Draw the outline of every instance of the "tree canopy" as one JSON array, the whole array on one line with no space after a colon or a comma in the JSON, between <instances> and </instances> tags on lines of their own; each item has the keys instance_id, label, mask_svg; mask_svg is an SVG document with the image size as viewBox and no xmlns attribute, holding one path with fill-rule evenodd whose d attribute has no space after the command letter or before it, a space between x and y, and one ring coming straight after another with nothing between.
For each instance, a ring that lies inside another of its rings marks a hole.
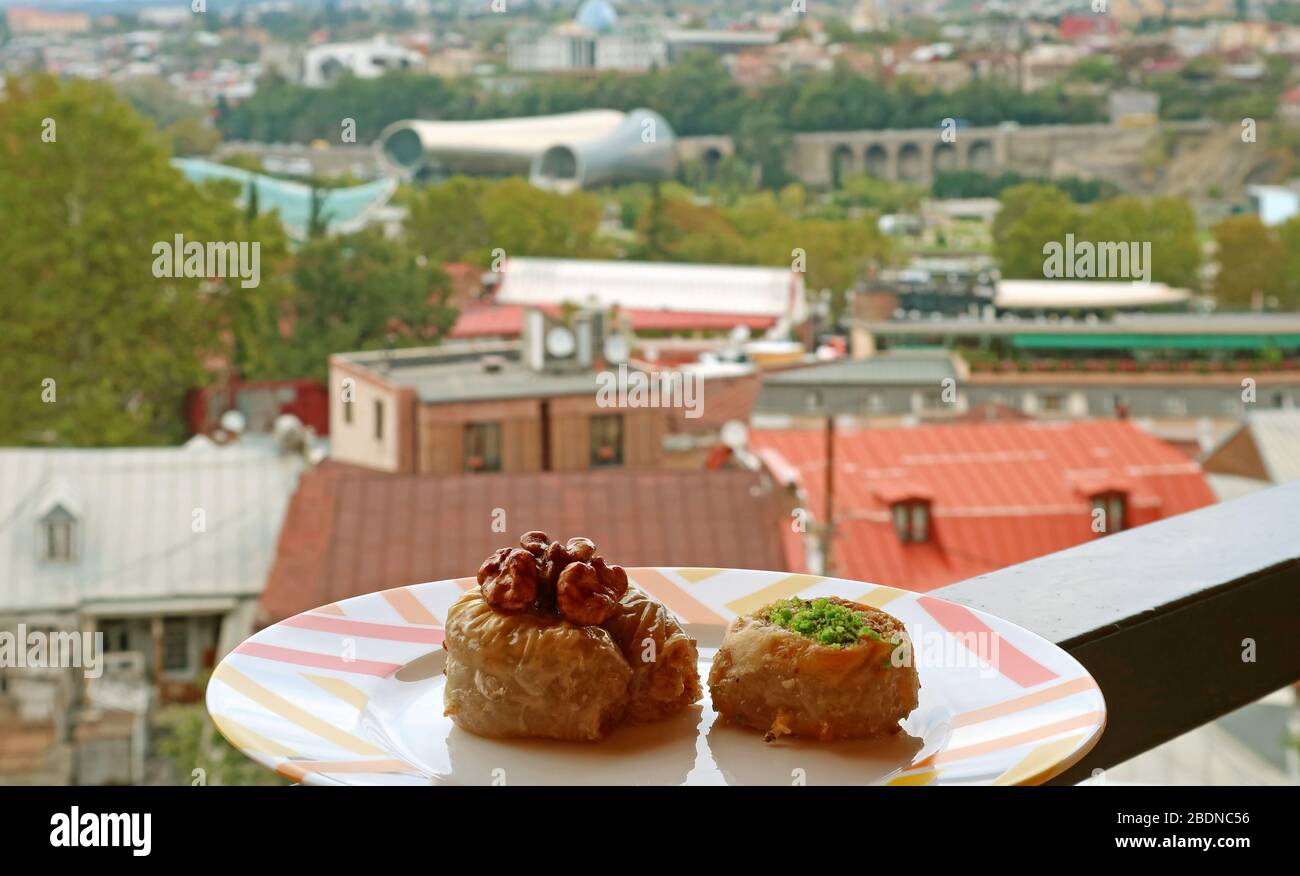
<instances>
[{"instance_id":1,"label":"tree canopy","mask_svg":"<svg viewBox=\"0 0 1300 876\"><path fill-rule=\"evenodd\" d=\"M165 142L148 123L122 104L106 85L38 76L10 78L0 105L0 264L6 265L5 294L0 296L0 376L12 394L0 421L0 443L143 444L171 442L183 436L179 414L186 391L207 381L207 365L214 359L233 357L252 320L273 310L285 288L275 280L277 262L285 257L285 237L278 222L268 216L246 226L228 191L194 187L171 166ZM155 244L173 244L179 234L184 241L257 241L264 282L245 289L238 278L154 276Z\"/></svg>"}]
</instances>

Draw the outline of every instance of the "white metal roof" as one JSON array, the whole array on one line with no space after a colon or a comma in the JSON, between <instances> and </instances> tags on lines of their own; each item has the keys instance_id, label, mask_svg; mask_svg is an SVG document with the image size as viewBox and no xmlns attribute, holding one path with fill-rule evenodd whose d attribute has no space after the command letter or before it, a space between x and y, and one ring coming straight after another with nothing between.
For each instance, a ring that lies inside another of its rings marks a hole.
<instances>
[{"instance_id":1,"label":"white metal roof","mask_svg":"<svg viewBox=\"0 0 1300 876\"><path fill-rule=\"evenodd\" d=\"M394 123L380 137L385 137L392 131L407 127L416 132L428 150L488 149L494 152L514 154L529 160L557 143L578 144L610 135L625 121L627 114L616 110L587 110L546 116L462 121L437 121L413 120Z\"/></svg>"},{"instance_id":2,"label":"white metal roof","mask_svg":"<svg viewBox=\"0 0 1300 876\"><path fill-rule=\"evenodd\" d=\"M101 611L114 604L126 610L138 601L192 603L195 599L258 595L265 585L287 503L296 486L300 463L270 447L235 446L220 448L41 449L0 448L0 613L78 609L92 603ZM76 517L75 554L73 562L50 562L44 558L41 518L58 504ZM194 532L195 509L202 509L205 531Z\"/></svg>"},{"instance_id":3,"label":"white metal roof","mask_svg":"<svg viewBox=\"0 0 1300 876\"><path fill-rule=\"evenodd\" d=\"M1140 283L1129 281L1009 280L1003 280L998 283L994 303L1000 309L1072 309L1142 307L1185 303L1190 297L1190 291L1159 283Z\"/></svg>"},{"instance_id":4,"label":"white metal roof","mask_svg":"<svg viewBox=\"0 0 1300 876\"><path fill-rule=\"evenodd\" d=\"M771 317L797 324L807 317L802 275L786 268L618 261L519 258L508 259L495 298L500 303L527 305L558 305L566 302L638 310L657 310L690 313L715 313Z\"/></svg>"}]
</instances>

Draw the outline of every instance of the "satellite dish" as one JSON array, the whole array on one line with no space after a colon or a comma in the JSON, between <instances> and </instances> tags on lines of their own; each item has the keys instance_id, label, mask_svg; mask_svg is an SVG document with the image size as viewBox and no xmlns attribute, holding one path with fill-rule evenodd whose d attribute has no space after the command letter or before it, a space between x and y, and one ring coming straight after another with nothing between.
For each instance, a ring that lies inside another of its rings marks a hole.
<instances>
[{"instance_id":1,"label":"satellite dish","mask_svg":"<svg viewBox=\"0 0 1300 876\"><path fill-rule=\"evenodd\" d=\"M722 425L720 432L720 437L724 445L733 450L742 450L747 446L748 436L748 429L745 423L739 420L730 420Z\"/></svg>"},{"instance_id":2,"label":"satellite dish","mask_svg":"<svg viewBox=\"0 0 1300 876\"><path fill-rule=\"evenodd\" d=\"M234 435L239 435L246 429L246 418L240 411L231 409L222 414L220 421L220 425L223 430Z\"/></svg>"},{"instance_id":3,"label":"satellite dish","mask_svg":"<svg viewBox=\"0 0 1300 876\"><path fill-rule=\"evenodd\" d=\"M548 354L556 358L567 358L573 355L576 349L576 343L573 333L564 327L557 326L550 329L545 335L545 347Z\"/></svg>"},{"instance_id":4,"label":"satellite dish","mask_svg":"<svg viewBox=\"0 0 1300 876\"><path fill-rule=\"evenodd\" d=\"M302 452L307 446L307 435L305 427L299 418L291 414L280 414L273 423L273 435L278 446L285 452Z\"/></svg>"},{"instance_id":5,"label":"satellite dish","mask_svg":"<svg viewBox=\"0 0 1300 876\"><path fill-rule=\"evenodd\" d=\"M629 346L626 339L620 335L611 335L605 340L603 353L607 362L618 364L626 363L630 356Z\"/></svg>"}]
</instances>

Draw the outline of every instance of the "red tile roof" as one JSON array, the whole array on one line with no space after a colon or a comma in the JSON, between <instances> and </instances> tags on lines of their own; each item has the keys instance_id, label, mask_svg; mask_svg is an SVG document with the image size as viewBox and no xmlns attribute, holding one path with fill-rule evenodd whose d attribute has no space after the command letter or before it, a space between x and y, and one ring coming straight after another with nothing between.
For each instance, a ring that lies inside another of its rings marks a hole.
<instances>
[{"instance_id":1,"label":"red tile roof","mask_svg":"<svg viewBox=\"0 0 1300 876\"><path fill-rule=\"evenodd\" d=\"M1090 495L1105 489L1128 489L1128 525L1138 525L1210 504L1215 501L1199 466L1173 447L1124 421L958 424L839 432L836 436L834 482L836 533L832 572L840 576L923 591L1069 547L1092 538ZM809 515L824 519L825 437L823 430L755 430L750 441L778 479L794 475L805 492ZM931 539L924 544L900 542L890 516L890 502L907 493L932 501Z\"/></svg>"},{"instance_id":2,"label":"red tile roof","mask_svg":"<svg viewBox=\"0 0 1300 876\"><path fill-rule=\"evenodd\" d=\"M763 490L760 474L738 470L715 471L610 470L558 473L456 475L452 476L361 474L353 467L328 466L305 473L288 509L268 583L259 605L259 623L266 624L344 598L401 585L473 575L490 552L510 543L522 532L539 528L559 538L582 534L593 539L608 560L627 566L694 566L789 570L779 533L786 520L778 493ZM492 524L497 508L506 512L506 533L493 532Z\"/></svg>"}]
</instances>

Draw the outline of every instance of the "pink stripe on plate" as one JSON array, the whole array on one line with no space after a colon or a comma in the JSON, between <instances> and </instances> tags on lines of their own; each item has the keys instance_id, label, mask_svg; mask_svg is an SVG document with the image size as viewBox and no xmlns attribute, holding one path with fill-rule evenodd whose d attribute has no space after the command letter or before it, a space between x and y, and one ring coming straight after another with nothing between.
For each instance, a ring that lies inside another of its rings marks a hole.
<instances>
[{"instance_id":1,"label":"pink stripe on plate","mask_svg":"<svg viewBox=\"0 0 1300 876\"><path fill-rule=\"evenodd\" d=\"M441 644L444 635L442 628L418 627L379 623L324 616L313 614L303 614L284 620L281 625L317 631L387 640L433 644Z\"/></svg>"},{"instance_id":2,"label":"pink stripe on plate","mask_svg":"<svg viewBox=\"0 0 1300 876\"><path fill-rule=\"evenodd\" d=\"M381 677L388 676L400 668L400 664L355 659L349 660L329 655L303 651L249 641L245 641L234 649L234 653L280 662Z\"/></svg>"},{"instance_id":3,"label":"pink stripe on plate","mask_svg":"<svg viewBox=\"0 0 1300 876\"><path fill-rule=\"evenodd\" d=\"M966 647L1005 676L1022 687L1028 688L1058 678L1057 673L1014 646L998 633L990 628L969 609L934 597L920 596L917 601L939 624L951 633Z\"/></svg>"}]
</instances>

